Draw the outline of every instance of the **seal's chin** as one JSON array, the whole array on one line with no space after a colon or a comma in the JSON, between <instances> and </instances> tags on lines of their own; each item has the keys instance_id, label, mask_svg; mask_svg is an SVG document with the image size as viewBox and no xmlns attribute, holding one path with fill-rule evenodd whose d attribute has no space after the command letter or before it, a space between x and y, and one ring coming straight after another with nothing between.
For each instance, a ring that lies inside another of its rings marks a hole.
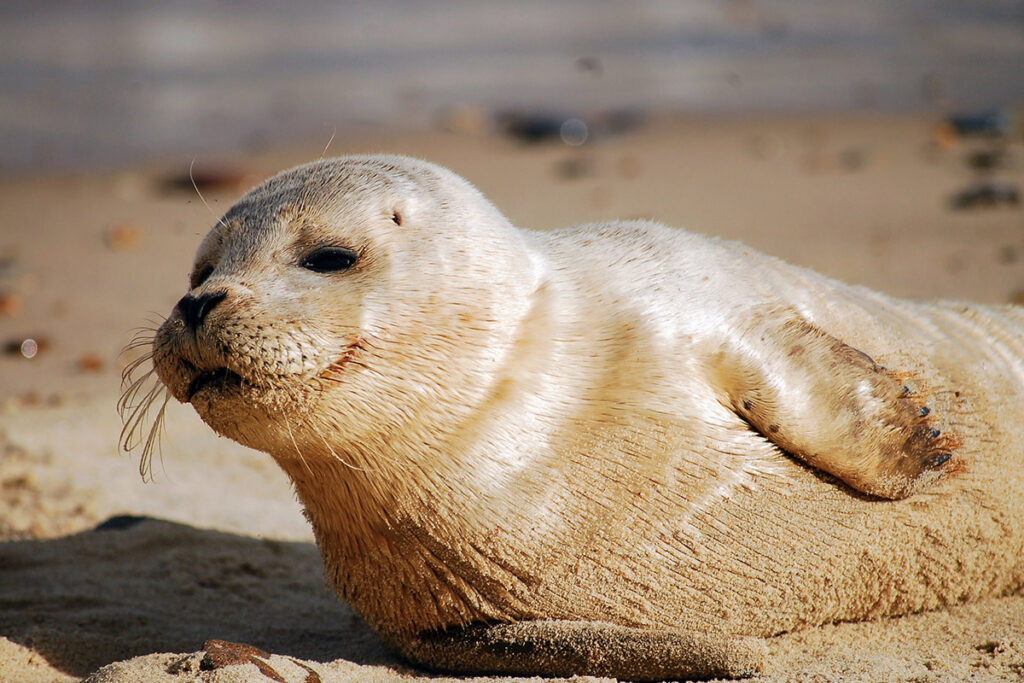
<instances>
[{"instance_id":1,"label":"seal's chin","mask_svg":"<svg viewBox=\"0 0 1024 683\"><path fill-rule=\"evenodd\" d=\"M196 394L203 390L210 389L222 391L240 387L243 381L239 374L223 367L199 373L190 383L187 390L187 401L191 402Z\"/></svg>"}]
</instances>

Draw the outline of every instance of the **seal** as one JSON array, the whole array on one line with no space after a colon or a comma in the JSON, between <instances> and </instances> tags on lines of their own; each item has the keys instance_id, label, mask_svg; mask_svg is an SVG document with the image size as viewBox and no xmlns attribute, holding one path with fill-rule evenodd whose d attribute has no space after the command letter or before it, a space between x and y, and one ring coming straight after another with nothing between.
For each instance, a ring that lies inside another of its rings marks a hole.
<instances>
[{"instance_id":1,"label":"seal","mask_svg":"<svg viewBox=\"0 0 1024 683\"><path fill-rule=\"evenodd\" d=\"M461 673L586 674L645 679L749 675L764 665L765 637L801 628L933 609L1018 589L1024 582L1024 315L1022 308L902 301L838 282L738 245L643 221L600 223L543 233L517 228L464 179L431 163L397 156L361 156L314 162L274 176L231 207L200 245L187 291L151 340L154 370L171 397L190 404L214 431L272 456L291 479L316 536L328 582L387 641L420 666ZM126 391L127 440L145 430L147 407L162 394L142 378Z\"/></svg>"}]
</instances>

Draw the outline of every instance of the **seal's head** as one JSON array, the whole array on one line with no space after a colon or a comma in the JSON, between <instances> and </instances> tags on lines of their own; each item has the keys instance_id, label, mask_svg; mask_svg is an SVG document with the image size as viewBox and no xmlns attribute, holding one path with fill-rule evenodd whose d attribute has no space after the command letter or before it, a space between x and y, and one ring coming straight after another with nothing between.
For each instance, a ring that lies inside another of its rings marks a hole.
<instances>
[{"instance_id":1,"label":"seal's head","mask_svg":"<svg viewBox=\"0 0 1024 683\"><path fill-rule=\"evenodd\" d=\"M435 429L485 388L486 376L512 332L507 308L527 299L537 265L526 238L465 180L437 166L404 157L374 156L321 161L286 171L249 192L223 216L199 247L186 293L156 333L152 356L157 375L177 401L191 403L203 420L219 433L282 459L339 448L339 441L364 444L408 429Z\"/></svg>"}]
</instances>

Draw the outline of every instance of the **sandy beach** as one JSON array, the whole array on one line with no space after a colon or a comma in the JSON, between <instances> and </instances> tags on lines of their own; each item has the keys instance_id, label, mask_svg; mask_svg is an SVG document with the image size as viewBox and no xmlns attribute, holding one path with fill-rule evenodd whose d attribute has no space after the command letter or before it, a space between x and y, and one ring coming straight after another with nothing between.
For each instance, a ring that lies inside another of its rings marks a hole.
<instances>
[{"instance_id":1,"label":"sandy beach","mask_svg":"<svg viewBox=\"0 0 1024 683\"><path fill-rule=\"evenodd\" d=\"M0 177L0 648L0 681L401 681L427 678L385 650L366 626L323 585L318 552L287 480L269 457L216 437L187 406L170 405L154 483L142 482L137 456L118 452L120 372L135 356L122 352L137 328L157 325L184 292L194 250L210 226L245 190L274 172L323 154L325 139L256 154L197 157L193 175L205 181L202 200L187 181L189 161L140 165L113 172ZM475 183L518 226L543 229L606 219L643 217L730 239L840 279L908 298L1024 304L1024 142L1019 129L1000 141L959 137L928 115L648 116L627 130L596 135L579 147L552 140L528 144L497 129L482 110L455 111L431 130L354 130L333 138L326 154L393 152L418 156L449 167ZM773 638L764 681L1018 681L1024 679L1024 595L1017 593L941 611L866 623L838 624ZM246 643L262 651L220 668L203 658L204 643L216 639ZM1018 203L957 200L958 193L985 181L1017 188Z\"/></svg>"}]
</instances>

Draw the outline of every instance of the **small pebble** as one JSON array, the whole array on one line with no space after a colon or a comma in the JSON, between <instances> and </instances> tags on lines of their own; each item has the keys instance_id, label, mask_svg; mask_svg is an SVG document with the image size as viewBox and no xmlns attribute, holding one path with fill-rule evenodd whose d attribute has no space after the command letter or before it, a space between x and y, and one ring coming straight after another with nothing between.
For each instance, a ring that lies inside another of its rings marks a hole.
<instances>
[{"instance_id":1,"label":"small pebble","mask_svg":"<svg viewBox=\"0 0 1024 683\"><path fill-rule=\"evenodd\" d=\"M86 372L97 372L103 369L104 365L103 359L97 354L91 353L84 355L79 358L77 363L79 371Z\"/></svg>"},{"instance_id":2,"label":"small pebble","mask_svg":"<svg viewBox=\"0 0 1024 683\"><path fill-rule=\"evenodd\" d=\"M3 343L2 347L5 354L10 355L19 355L27 359L31 359L44 352L49 349L49 340L44 337L39 337L35 338L16 338L10 339Z\"/></svg>"},{"instance_id":3,"label":"small pebble","mask_svg":"<svg viewBox=\"0 0 1024 683\"><path fill-rule=\"evenodd\" d=\"M1012 245L1003 245L998 249L996 257L997 261L1002 264L1012 264L1018 261L1019 257L1017 249Z\"/></svg>"},{"instance_id":4,"label":"small pebble","mask_svg":"<svg viewBox=\"0 0 1024 683\"><path fill-rule=\"evenodd\" d=\"M137 225L130 223L123 223L110 228L104 235L104 241L107 247L113 251L124 251L136 248L139 244L141 240L141 233L140 229Z\"/></svg>"},{"instance_id":5,"label":"small pebble","mask_svg":"<svg viewBox=\"0 0 1024 683\"><path fill-rule=\"evenodd\" d=\"M867 153L862 147L850 147L839 153L839 164L845 171L854 172L863 169L867 162Z\"/></svg>"},{"instance_id":6,"label":"small pebble","mask_svg":"<svg viewBox=\"0 0 1024 683\"><path fill-rule=\"evenodd\" d=\"M993 208L1001 206L1012 207L1020 206L1021 200L1021 191L1015 184L987 181L980 181L957 192L950 199L951 208L958 210L970 210L980 208Z\"/></svg>"},{"instance_id":7,"label":"small pebble","mask_svg":"<svg viewBox=\"0 0 1024 683\"><path fill-rule=\"evenodd\" d=\"M1008 110L1000 109L992 109L994 110L965 113L949 116L944 123L954 130L959 135L965 137L980 137L993 138L1004 137L1010 134L1013 124L1012 116Z\"/></svg>"},{"instance_id":8,"label":"small pebble","mask_svg":"<svg viewBox=\"0 0 1024 683\"><path fill-rule=\"evenodd\" d=\"M577 59L575 63L577 70L589 73L599 78L603 73L603 63L599 58L592 56L582 56Z\"/></svg>"},{"instance_id":9,"label":"small pebble","mask_svg":"<svg viewBox=\"0 0 1024 683\"><path fill-rule=\"evenodd\" d=\"M1007 154L1004 148L992 148L990 149L979 149L968 153L965 160L968 167L980 171L988 171L1004 167L1006 163Z\"/></svg>"},{"instance_id":10,"label":"small pebble","mask_svg":"<svg viewBox=\"0 0 1024 683\"><path fill-rule=\"evenodd\" d=\"M576 179L594 174L594 166L591 159L587 157L574 156L560 160L555 167L556 175L560 178L568 180Z\"/></svg>"},{"instance_id":11,"label":"small pebble","mask_svg":"<svg viewBox=\"0 0 1024 683\"><path fill-rule=\"evenodd\" d=\"M933 133L933 141L941 150L949 150L955 148L960 141L960 136L955 128L950 124L945 122L937 125Z\"/></svg>"},{"instance_id":12,"label":"small pebble","mask_svg":"<svg viewBox=\"0 0 1024 683\"><path fill-rule=\"evenodd\" d=\"M194 193L196 188L200 191L221 191L235 190L254 179L238 168L226 167L209 167L203 168L195 167L183 173L170 175L162 181L162 185L165 190L190 192Z\"/></svg>"},{"instance_id":13,"label":"small pebble","mask_svg":"<svg viewBox=\"0 0 1024 683\"><path fill-rule=\"evenodd\" d=\"M55 393L51 393L44 396L38 392L33 390L20 394L17 398L20 405L26 407L38 407L42 406L55 407L63 404L64 400L62 395Z\"/></svg>"},{"instance_id":14,"label":"small pebble","mask_svg":"<svg viewBox=\"0 0 1024 683\"><path fill-rule=\"evenodd\" d=\"M21 296L14 292L0 292L0 317L16 317L23 311L23 301Z\"/></svg>"}]
</instances>

